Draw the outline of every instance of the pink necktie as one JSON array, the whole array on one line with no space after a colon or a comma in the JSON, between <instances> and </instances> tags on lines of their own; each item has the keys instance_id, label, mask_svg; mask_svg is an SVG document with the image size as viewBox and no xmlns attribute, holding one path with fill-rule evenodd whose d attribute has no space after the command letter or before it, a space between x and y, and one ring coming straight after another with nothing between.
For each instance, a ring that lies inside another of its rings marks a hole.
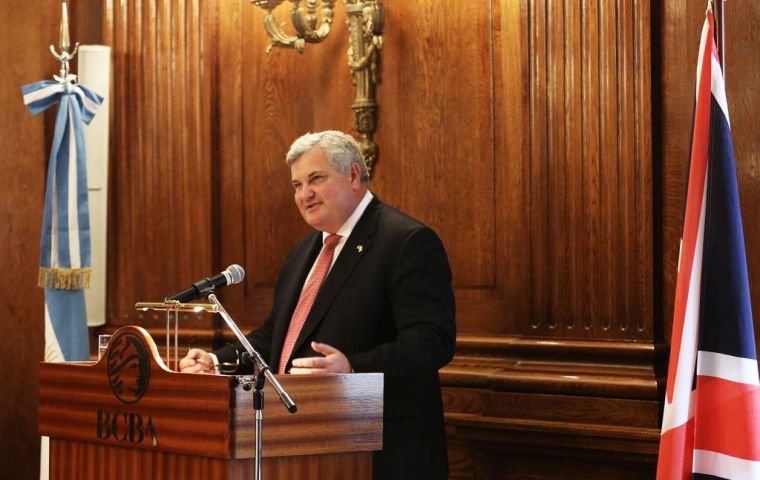
<instances>
[{"instance_id":1,"label":"pink necktie","mask_svg":"<svg viewBox=\"0 0 760 480\"><path fill-rule=\"evenodd\" d=\"M318 257L310 277L302 292L297 305L292 316L281 354L278 373L285 373L285 368L300 333L317 296L319 290L330 268L335 248L340 240L341 236L336 234L331 234L325 238L323 247Z\"/></svg>"}]
</instances>

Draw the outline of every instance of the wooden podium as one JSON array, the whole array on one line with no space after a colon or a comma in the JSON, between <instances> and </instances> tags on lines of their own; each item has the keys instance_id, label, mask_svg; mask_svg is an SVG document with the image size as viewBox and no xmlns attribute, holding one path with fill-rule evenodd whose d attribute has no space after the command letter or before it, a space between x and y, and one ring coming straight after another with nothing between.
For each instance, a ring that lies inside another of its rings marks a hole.
<instances>
[{"instance_id":1,"label":"wooden podium","mask_svg":"<svg viewBox=\"0 0 760 480\"><path fill-rule=\"evenodd\" d=\"M185 374L170 371L160 358L155 343L143 328L129 326L116 331L102 360L97 362L40 363L39 432L50 437L50 479L68 479L171 480L193 478L206 480L225 479L253 479L255 450L254 415L251 390L246 391L238 376ZM263 479L371 479L372 451L382 449L383 374L277 376L298 406L297 414L289 414L272 388L266 386L263 430Z\"/></svg>"}]
</instances>

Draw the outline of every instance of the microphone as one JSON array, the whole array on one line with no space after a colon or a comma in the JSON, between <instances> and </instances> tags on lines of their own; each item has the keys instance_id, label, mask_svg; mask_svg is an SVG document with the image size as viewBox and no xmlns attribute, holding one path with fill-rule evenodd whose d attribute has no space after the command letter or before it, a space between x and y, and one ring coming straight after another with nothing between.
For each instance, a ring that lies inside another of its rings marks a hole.
<instances>
[{"instance_id":1,"label":"microphone","mask_svg":"<svg viewBox=\"0 0 760 480\"><path fill-rule=\"evenodd\" d=\"M242 282L245 276L245 272L243 268L237 264L229 265L226 270L210 278L205 278L194 283L192 286L166 298L166 300L176 300L181 303L185 303L209 292L213 292L215 288Z\"/></svg>"}]
</instances>

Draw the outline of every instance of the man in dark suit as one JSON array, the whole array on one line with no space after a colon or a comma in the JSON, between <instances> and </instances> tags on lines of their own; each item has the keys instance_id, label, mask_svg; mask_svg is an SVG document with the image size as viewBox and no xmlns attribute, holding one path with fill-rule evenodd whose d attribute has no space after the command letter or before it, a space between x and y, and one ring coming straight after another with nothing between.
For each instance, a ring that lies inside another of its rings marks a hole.
<instances>
[{"instance_id":1,"label":"man in dark suit","mask_svg":"<svg viewBox=\"0 0 760 480\"><path fill-rule=\"evenodd\" d=\"M373 472L375 479L446 479L448 470L441 393L438 371L453 358L455 339L454 302L448 258L439 237L422 223L379 201L369 192L367 169L355 140L344 133L329 131L301 136L292 144L287 156L297 206L305 221L317 230L294 246L277 277L272 311L263 326L247 336L275 372L296 374L384 372L384 449L374 455ZM192 348L179 365L184 372L211 372L218 362L235 361L235 348L228 346L211 353Z\"/></svg>"}]
</instances>

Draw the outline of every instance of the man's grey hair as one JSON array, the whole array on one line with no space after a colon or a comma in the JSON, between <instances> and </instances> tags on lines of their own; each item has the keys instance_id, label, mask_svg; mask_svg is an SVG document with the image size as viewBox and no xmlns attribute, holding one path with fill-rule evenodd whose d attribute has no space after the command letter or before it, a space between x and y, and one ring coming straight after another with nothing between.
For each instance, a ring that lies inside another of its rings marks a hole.
<instances>
[{"instance_id":1,"label":"man's grey hair","mask_svg":"<svg viewBox=\"0 0 760 480\"><path fill-rule=\"evenodd\" d=\"M289 167L304 154L314 148L319 148L324 151L331 166L344 175L349 173L351 165L357 163L360 169L360 178L363 183L368 182L369 177L366 165L357 142L353 137L342 132L331 130L320 132L304 134L293 142L286 156L286 162Z\"/></svg>"}]
</instances>

